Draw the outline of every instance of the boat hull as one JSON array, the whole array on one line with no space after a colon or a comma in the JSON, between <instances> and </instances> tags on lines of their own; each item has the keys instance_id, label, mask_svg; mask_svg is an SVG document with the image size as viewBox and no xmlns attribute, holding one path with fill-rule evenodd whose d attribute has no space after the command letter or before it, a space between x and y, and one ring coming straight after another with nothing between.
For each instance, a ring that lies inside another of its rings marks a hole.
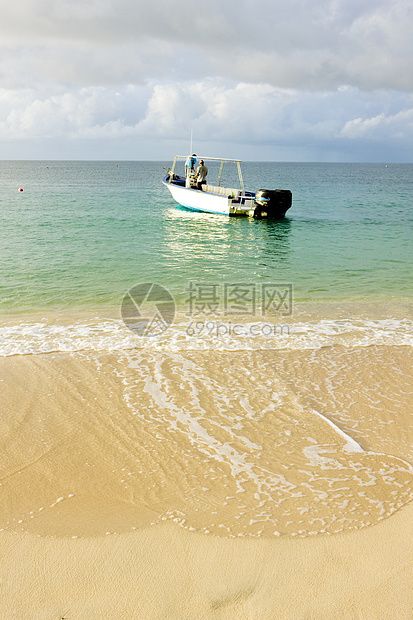
<instances>
[{"instance_id":1,"label":"boat hull","mask_svg":"<svg viewBox=\"0 0 413 620\"><path fill-rule=\"evenodd\" d=\"M180 186L163 181L163 183L169 190L172 196L177 203L186 208L194 211L226 215L231 215L231 210L232 200L226 196L222 196Z\"/></svg>"}]
</instances>

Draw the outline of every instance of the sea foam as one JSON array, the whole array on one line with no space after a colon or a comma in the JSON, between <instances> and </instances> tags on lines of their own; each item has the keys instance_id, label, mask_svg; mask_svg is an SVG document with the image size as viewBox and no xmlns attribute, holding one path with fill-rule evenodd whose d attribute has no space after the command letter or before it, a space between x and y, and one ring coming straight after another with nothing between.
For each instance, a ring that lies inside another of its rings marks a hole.
<instances>
[{"instance_id":1,"label":"sea foam","mask_svg":"<svg viewBox=\"0 0 413 620\"><path fill-rule=\"evenodd\" d=\"M97 318L92 320L82 321L75 321L71 324L62 324L45 321L27 322L6 322L0 329L0 356L24 355L57 352L106 351L126 350L146 348L165 351L194 350L233 350L288 349L294 350L317 349L325 346L340 345L346 347L362 347L374 345L413 345L413 321L406 319L389 319L373 320L367 319L323 320L307 322L298 321L287 324L248 322L234 324L209 322L209 327L195 332L189 322L175 323L157 336L140 336L126 327L122 320Z\"/></svg>"}]
</instances>

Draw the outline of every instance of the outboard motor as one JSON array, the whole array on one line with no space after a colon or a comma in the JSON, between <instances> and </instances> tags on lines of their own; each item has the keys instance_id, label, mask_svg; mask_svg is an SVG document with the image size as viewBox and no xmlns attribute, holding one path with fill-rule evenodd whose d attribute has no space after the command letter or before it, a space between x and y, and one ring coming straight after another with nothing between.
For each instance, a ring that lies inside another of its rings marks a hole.
<instances>
[{"instance_id":1,"label":"outboard motor","mask_svg":"<svg viewBox=\"0 0 413 620\"><path fill-rule=\"evenodd\" d=\"M290 190L285 190L277 189L273 190L261 189L256 192L254 204L255 203L254 217L260 219L265 217L277 219L280 219L284 217L286 212L292 205L292 194Z\"/></svg>"}]
</instances>

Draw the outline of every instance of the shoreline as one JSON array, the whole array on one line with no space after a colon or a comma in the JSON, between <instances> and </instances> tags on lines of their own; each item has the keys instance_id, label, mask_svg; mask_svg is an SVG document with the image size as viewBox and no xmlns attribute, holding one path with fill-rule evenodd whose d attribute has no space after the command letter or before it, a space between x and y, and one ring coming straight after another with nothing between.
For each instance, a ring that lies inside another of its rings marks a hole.
<instances>
[{"instance_id":1,"label":"shoreline","mask_svg":"<svg viewBox=\"0 0 413 620\"><path fill-rule=\"evenodd\" d=\"M316 349L321 347L341 345L345 347L376 345L413 345L413 299L400 299L380 304L371 302L338 304L309 304L297 306L292 314L268 313L262 316L226 315L222 313L190 314L178 309L171 320L169 316L153 327L151 316L142 323L140 318L122 319L120 310L108 312L75 310L58 313L47 312L16 315L0 315L0 357L6 356L49 353L53 352L128 351L146 349L172 351L197 349L202 350Z\"/></svg>"},{"instance_id":2,"label":"shoreline","mask_svg":"<svg viewBox=\"0 0 413 620\"><path fill-rule=\"evenodd\" d=\"M274 316L294 317L294 315L304 316L323 315L335 317L348 315L355 311L361 315L379 313L384 316L396 312L399 317L406 313L413 315L413 295L404 295L400 296L379 294L366 297L326 297L318 299L301 299L297 301L292 297L292 312L285 313L273 312ZM0 322L24 319L46 317L67 319L73 317L88 317L101 316L115 319L120 317L121 312L122 296L116 304L110 303L99 305L72 306L32 308L28 310L17 310L16 308L0 309ZM186 316L190 314L187 300L185 303L175 303L177 315ZM257 303L257 311L253 316L248 312L248 316L260 317L261 314ZM218 314L224 316L232 316L230 312L226 315L220 307Z\"/></svg>"},{"instance_id":3,"label":"shoreline","mask_svg":"<svg viewBox=\"0 0 413 620\"><path fill-rule=\"evenodd\" d=\"M3 442L0 493L3 507L0 534L1 614L10 619L60 617L93 620L99 617L244 620L360 618L390 620L397 608L397 620L410 620L413 598L411 591L413 549L411 545L413 437L409 416L412 404L409 379L413 333L410 298L383 303L309 304L297 307L290 318L295 330L283 338L222 337L184 338L177 328L189 319L183 312L161 340L138 337L124 326L115 312L68 312L0 318L0 335L17 348L14 354L0 358L0 371L4 411L1 421ZM248 316L239 322L248 326Z\"/></svg>"},{"instance_id":4,"label":"shoreline","mask_svg":"<svg viewBox=\"0 0 413 620\"><path fill-rule=\"evenodd\" d=\"M380 295L375 297L347 298L327 298L323 299L292 302L292 311L285 312L269 311L264 316L258 306L255 313L230 312L226 313L220 308L207 314L191 312L188 305L175 305L175 319L182 320L192 316L199 316L204 319L210 317L224 321L256 322L271 319L284 323L323 318L339 319L354 318L408 318L413 317L413 296L389 297ZM0 310L0 326L5 323L46 320L66 324L71 321L78 321L84 319L106 318L110 320L121 320L121 298L118 305L109 304L104 306L86 307L43 308L29 311Z\"/></svg>"}]
</instances>

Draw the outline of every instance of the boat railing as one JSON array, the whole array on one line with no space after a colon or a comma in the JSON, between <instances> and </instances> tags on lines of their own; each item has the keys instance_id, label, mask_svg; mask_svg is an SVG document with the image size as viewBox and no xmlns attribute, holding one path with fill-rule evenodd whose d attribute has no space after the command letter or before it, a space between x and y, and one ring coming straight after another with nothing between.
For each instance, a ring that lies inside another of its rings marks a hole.
<instances>
[{"instance_id":1,"label":"boat railing","mask_svg":"<svg viewBox=\"0 0 413 620\"><path fill-rule=\"evenodd\" d=\"M237 168L240 187L243 194L245 191L244 184L241 169L241 160L235 159L221 158L202 156L203 157L197 156L198 161L202 160L205 161L213 161L220 162L220 166L219 168L217 186L220 188L223 169L224 164L229 163L235 164ZM175 168L178 161L188 159L188 155L184 156L176 155L173 162L171 169L170 181L171 183L175 173Z\"/></svg>"}]
</instances>

